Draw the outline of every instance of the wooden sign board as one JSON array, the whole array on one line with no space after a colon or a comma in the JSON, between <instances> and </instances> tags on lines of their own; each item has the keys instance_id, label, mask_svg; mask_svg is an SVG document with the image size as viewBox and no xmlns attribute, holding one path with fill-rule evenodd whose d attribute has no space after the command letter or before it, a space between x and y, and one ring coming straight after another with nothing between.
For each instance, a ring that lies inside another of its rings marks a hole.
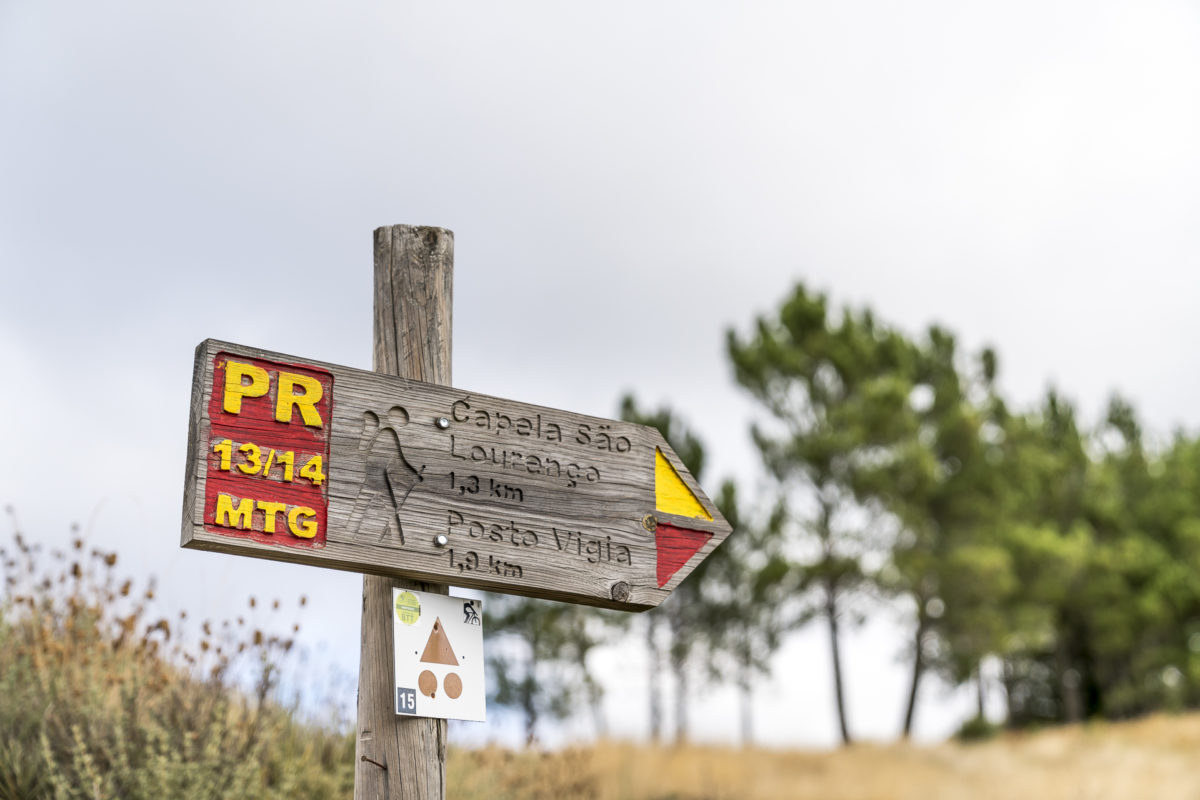
<instances>
[{"instance_id":1,"label":"wooden sign board","mask_svg":"<svg viewBox=\"0 0 1200 800\"><path fill-rule=\"evenodd\" d=\"M729 534L729 526L662 437L653 428L577 414L206 339L196 350L181 545L188 547L629 610L656 607Z\"/></svg>"}]
</instances>

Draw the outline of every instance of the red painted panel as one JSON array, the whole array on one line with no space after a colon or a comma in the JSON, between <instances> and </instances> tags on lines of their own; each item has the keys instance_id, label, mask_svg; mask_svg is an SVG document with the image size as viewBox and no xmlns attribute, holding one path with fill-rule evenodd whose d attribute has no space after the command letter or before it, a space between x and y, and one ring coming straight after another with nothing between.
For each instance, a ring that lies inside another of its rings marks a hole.
<instances>
[{"instance_id":1,"label":"red painted panel","mask_svg":"<svg viewBox=\"0 0 1200 800\"><path fill-rule=\"evenodd\" d=\"M325 371L299 364L287 364L219 353L214 358L213 380L208 407L211 426L208 448L204 518L206 530L224 535L244 537L266 544L303 547L322 547L326 539L329 456L332 419L333 376ZM277 420L277 402L281 373L308 378L321 386L321 397L310 404L322 424L307 424L299 406L291 406L291 421ZM262 369L268 377L268 390L261 396L242 395L238 414L225 411L226 369L230 360ZM222 495L229 497L228 508L245 508L243 500L250 499L252 512L243 518L235 513L222 515L223 520L234 525L217 524L218 502ZM268 515L275 518L275 532L267 533ZM308 464L311 477L326 476L318 481L300 474Z\"/></svg>"},{"instance_id":2,"label":"red painted panel","mask_svg":"<svg viewBox=\"0 0 1200 800\"><path fill-rule=\"evenodd\" d=\"M665 585L680 568L711 539L711 533L675 527L660 521L656 527L655 532L657 555L657 581L660 588Z\"/></svg>"}]
</instances>

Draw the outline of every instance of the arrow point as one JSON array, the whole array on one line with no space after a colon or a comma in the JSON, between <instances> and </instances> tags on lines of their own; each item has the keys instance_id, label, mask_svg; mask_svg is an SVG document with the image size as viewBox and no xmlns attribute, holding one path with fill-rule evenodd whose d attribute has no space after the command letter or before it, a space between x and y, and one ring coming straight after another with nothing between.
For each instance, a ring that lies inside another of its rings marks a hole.
<instances>
[{"instance_id":1,"label":"arrow point","mask_svg":"<svg viewBox=\"0 0 1200 800\"><path fill-rule=\"evenodd\" d=\"M657 587L662 588L694 554L700 550L712 537L711 533L680 528L659 521L655 531L657 558Z\"/></svg>"},{"instance_id":2,"label":"arrow point","mask_svg":"<svg viewBox=\"0 0 1200 800\"><path fill-rule=\"evenodd\" d=\"M660 450L656 448L655 457L655 489L656 509L661 512L682 516L713 521L712 516L696 496L680 477L673 465L669 462Z\"/></svg>"}]
</instances>

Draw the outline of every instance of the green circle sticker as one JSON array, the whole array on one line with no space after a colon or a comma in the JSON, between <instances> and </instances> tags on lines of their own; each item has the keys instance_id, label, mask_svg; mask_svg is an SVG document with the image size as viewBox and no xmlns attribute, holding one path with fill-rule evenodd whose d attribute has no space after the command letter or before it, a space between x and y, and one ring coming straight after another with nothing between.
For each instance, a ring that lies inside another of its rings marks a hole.
<instances>
[{"instance_id":1,"label":"green circle sticker","mask_svg":"<svg viewBox=\"0 0 1200 800\"><path fill-rule=\"evenodd\" d=\"M405 591L400 593L395 600L395 611L398 618L401 622L407 625L412 625L416 623L420 616L420 605L418 599L413 593Z\"/></svg>"}]
</instances>

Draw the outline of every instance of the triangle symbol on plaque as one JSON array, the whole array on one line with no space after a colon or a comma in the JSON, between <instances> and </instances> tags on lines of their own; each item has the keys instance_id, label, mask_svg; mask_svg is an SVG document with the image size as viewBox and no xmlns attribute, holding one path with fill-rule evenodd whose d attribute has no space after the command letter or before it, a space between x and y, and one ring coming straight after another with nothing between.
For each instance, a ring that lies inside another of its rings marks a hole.
<instances>
[{"instance_id":1,"label":"triangle symbol on plaque","mask_svg":"<svg viewBox=\"0 0 1200 800\"><path fill-rule=\"evenodd\" d=\"M703 519L713 521L712 516L679 476L677 471L656 447L655 458L655 489L656 509L661 512L687 517Z\"/></svg>"},{"instance_id":2,"label":"triangle symbol on plaque","mask_svg":"<svg viewBox=\"0 0 1200 800\"><path fill-rule=\"evenodd\" d=\"M435 621L420 661L424 663L431 663L449 665L458 665L458 661L452 648L439 617Z\"/></svg>"},{"instance_id":3,"label":"triangle symbol on plaque","mask_svg":"<svg viewBox=\"0 0 1200 800\"><path fill-rule=\"evenodd\" d=\"M657 557L657 580L659 588L663 587L687 561L712 538L712 533L678 528L660 521L656 527L655 534Z\"/></svg>"}]
</instances>

